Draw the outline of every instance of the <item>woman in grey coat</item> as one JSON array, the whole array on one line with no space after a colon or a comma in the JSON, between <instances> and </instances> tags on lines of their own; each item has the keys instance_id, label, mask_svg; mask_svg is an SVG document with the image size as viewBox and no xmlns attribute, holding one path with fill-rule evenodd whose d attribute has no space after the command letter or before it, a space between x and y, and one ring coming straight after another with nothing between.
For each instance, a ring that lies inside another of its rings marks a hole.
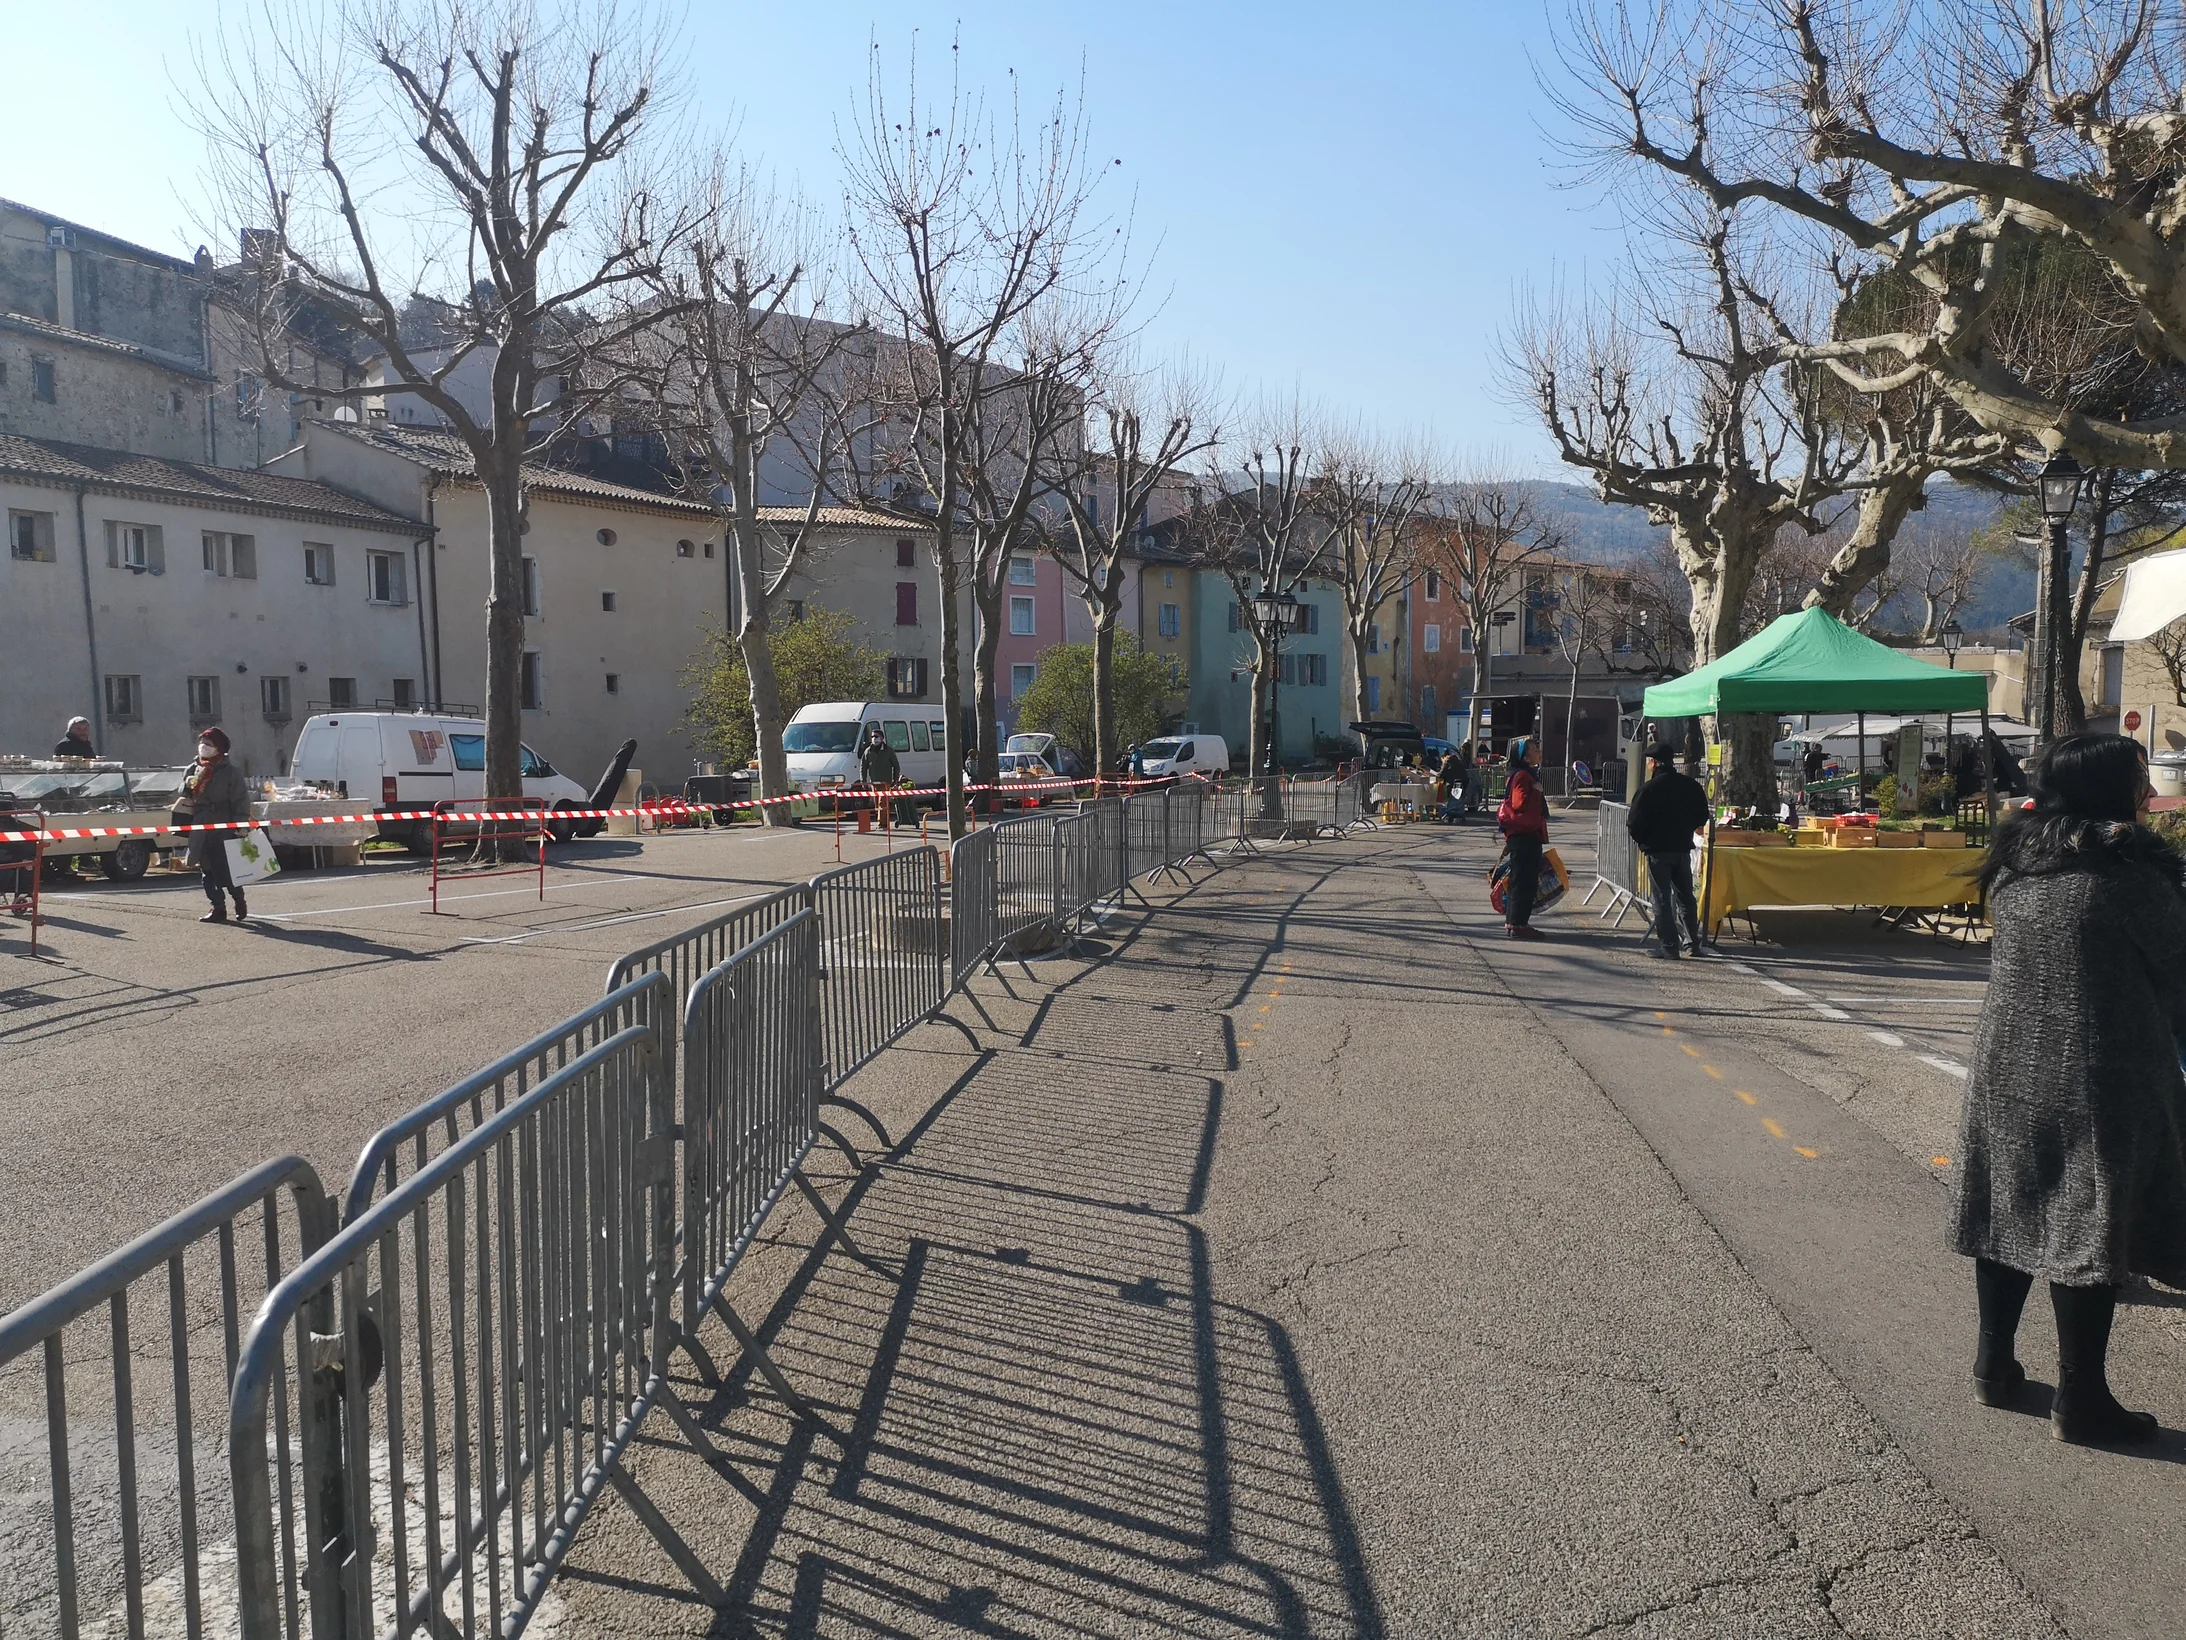
<instances>
[{"instance_id":1,"label":"woman in grey coat","mask_svg":"<svg viewBox=\"0 0 2186 1640\"><path fill-rule=\"evenodd\" d=\"M197 762L185 780L182 799L177 806L178 817L192 824L247 821L252 817L249 793L245 775L228 759L229 738L216 726L200 733ZM238 831L191 832L187 861L201 872L201 882L212 908L200 921L218 923L229 920L222 892L233 898L236 923L247 921L248 912L243 889L232 884L226 844Z\"/></svg>"},{"instance_id":2,"label":"woman in grey coat","mask_svg":"<svg viewBox=\"0 0 2186 1640\"><path fill-rule=\"evenodd\" d=\"M1980 1332L1975 1368L1977 1397L1990 1406L2016 1403L2028 1380L2013 1351L2017 1324L2034 1276L2047 1279L2060 1340L2052 1434L2077 1443L2150 1441L2158 1431L2154 1416L2122 1408L2108 1388L2105 1365L2118 1284L2133 1275L2186 1286L2186 1077L2182 1077L2177 1034L2186 1017L2186 862L2141 822L2150 793L2144 750L2123 736L2084 734L2054 743L2035 776L2035 805L2002 826L1983 875L1993 929L1992 975L1978 1027L1963 1116L1957 1172L1955 1247L1975 1259Z\"/></svg>"}]
</instances>

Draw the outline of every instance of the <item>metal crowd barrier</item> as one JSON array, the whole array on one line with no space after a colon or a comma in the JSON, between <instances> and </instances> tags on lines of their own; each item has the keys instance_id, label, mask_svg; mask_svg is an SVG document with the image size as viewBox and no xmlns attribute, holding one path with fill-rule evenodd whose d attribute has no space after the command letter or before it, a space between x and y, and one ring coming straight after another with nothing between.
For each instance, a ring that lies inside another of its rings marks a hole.
<instances>
[{"instance_id":1,"label":"metal crowd barrier","mask_svg":"<svg viewBox=\"0 0 2186 1640\"><path fill-rule=\"evenodd\" d=\"M1603 801L1597 809L1595 848L1595 877L1580 905L1590 904L1596 893L1608 888L1609 897L1597 916L1598 920L1616 914L1612 927L1620 927L1625 913L1636 909L1641 916L1643 932L1653 924L1651 903L1638 886L1638 848L1626 829L1630 805Z\"/></svg>"},{"instance_id":2,"label":"metal crowd barrier","mask_svg":"<svg viewBox=\"0 0 2186 1640\"><path fill-rule=\"evenodd\" d=\"M812 903L809 885L802 884L739 904L702 924L626 954L611 967L605 989L611 993L643 971L667 974L675 997L685 997L697 977Z\"/></svg>"},{"instance_id":3,"label":"metal crowd barrier","mask_svg":"<svg viewBox=\"0 0 2186 1640\"><path fill-rule=\"evenodd\" d=\"M821 929L823 981L818 998L828 1090L833 1090L900 1036L940 1008L948 993L938 850L924 845L835 870L812 879L809 886Z\"/></svg>"},{"instance_id":4,"label":"metal crowd barrier","mask_svg":"<svg viewBox=\"0 0 2186 1640\"><path fill-rule=\"evenodd\" d=\"M988 960L997 945L997 827L987 827L969 832L953 842L950 849L949 886L950 901L949 924L950 946L949 988L952 993L966 984L981 962Z\"/></svg>"},{"instance_id":5,"label":"metal crowd barrier","mask_svg":"<svg viewBox=\"0 0 2186 1640\"><path fill-rule=\"evenodd\" d=\"M353 1223L370 1205L375 1195L393 1191L405 1172L421 1172L437 1149L446 1148L598 1044L635 1025L657 1032L667 1076L673 1081L676 1053L677 991L660 969L629 976L634 958L625 958L613 971L623 978L606 997L539 1035L379 1130L362 1149L341 1204L341 1224Z\"/></svg>"},{"instance_id":6,"label":"metal crowd barrier","mask_svg":"<svg viewBox=\"0 0 2186 1640\"><path fill-rule=\"evenodd\" d=\"M244 1319L299 1255L314 1254L330 1231L329 1208L315 1171L289 1155L253 1169L0 1321L0 1420L23 1429L23 1457L35 1446L33 1395L43 1416L49 1491L42 1521L33 1497L18 1496L11 1526L0 1534L0 1591L5 1594L7 1633L84 1634L208 1633L207 1608L226 1606L225 1571L207 1564L206 1543L226 1538L227 1479L217 1455ZM279 1543L282 1575L298 1577L300 1544L292 1536ZM272 1438L285 1451L291 1435L284 1404ZM201 1473L200 1442L216 1453ZM35 1350L43 1371L29 1368Z\"/></svg>"},{"instance_id":7,"label":"metal crowd barrier","mask_svg":"<svg viewBox=\"0 0 2186 1640\"><path fill-rule=\"evenodd\" d=\"M235 1503L239 1611L244 1640L361 1640L384 1633L471 1637L519 1632L664 1385L674 1205L669 1192L670 1091L655 1030L635 1025L597 1044L463 1136L313 1253L268 1295L245 1339L230 1398L230 1477ZM286 1417L302 1436L293 1448L283 1432Z\"/></svg>"}]
</instances>

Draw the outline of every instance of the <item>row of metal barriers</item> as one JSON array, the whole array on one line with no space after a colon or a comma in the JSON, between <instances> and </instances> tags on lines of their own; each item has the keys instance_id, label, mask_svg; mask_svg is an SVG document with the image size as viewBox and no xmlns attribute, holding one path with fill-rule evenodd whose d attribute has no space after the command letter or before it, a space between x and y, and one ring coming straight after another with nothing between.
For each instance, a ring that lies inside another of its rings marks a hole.
<instances>
[{"instance_id":1,"label":"row of metal barriers","mask_svg":"<svg viewBox=\"0 0 2186 1640\"><path fill-rule=\"evenodd\" d=\"M368 1142L337 1199L298 1156L267 1162L0 1321L0 1428L44 1429L42 1477L27 1441L0 1444L18 1508L0 1555L0 1635L240 1635L250 1640L513 1635L524 1627L599 1497L616 1489L705 1599L725 1599L708 1570L627 1476L622 1456L656 1412L717 1467L727 1467L670 1376L677 1355L708 1386L725 1379L700 1330L712 1316L794 1417L826 1425L726 1297L731 1278L775 1207L794 1190L820 1215L823 1237L855 1245L804 1169L816 1145L836 1146L855 1165L890 1136L842 1085L987 966L1085 936L1137 886L1273 836L1338 835L1361 823L1356 784L1223 791L1192 784L1005 820L955 841L850 865L744 905L614 963L602 999L391 1123Z\"/></svg>"}]
</instances>

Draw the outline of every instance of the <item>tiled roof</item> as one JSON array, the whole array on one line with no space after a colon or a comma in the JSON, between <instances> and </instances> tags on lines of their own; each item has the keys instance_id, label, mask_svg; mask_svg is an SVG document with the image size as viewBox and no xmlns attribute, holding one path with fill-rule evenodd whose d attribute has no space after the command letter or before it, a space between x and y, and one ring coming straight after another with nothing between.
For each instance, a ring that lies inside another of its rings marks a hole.
<instances>
[{"instance_id":1,"label":"tiled roof","mask_svg":"<svg viewBox=\"0 0 2186 1640\"><path fill-rule=\"evenodd\" d=\"M442 429L384 422L361 423L326 420L317 425L410 459L438 474L460 478L472 478L476 465L459 437ZM544 493L620 506L655 508L710 520L716 516L711 507L671 493L612 482L537 461L526 464L526 484ZM825 527L904 531L928 527L922 520L901 518L877 509L831 506L822 508L816 521ZM759 514L766 523L788 525L802 522L806 511L802 507L762 507Z\"/></svg>"},{"instance_id":2,"label":"tiled roof","mask_svg":"<svg viewBox=\"0 0 2186 1640\"><path fill-rule=\"evenodd\" d=\"M316 482L258 470L221 468L51 440L0 434L0 476L23 476L110 493L121 493L197 506L293 517L415 536L424 534L423 524Z\"/></svg>"},{"instance_id":3,"label":"tiled roof","mask_svg":"<svg viewBox=\"0 0 2186 1640\"><path fill-rule=\"evenodd\" d=\"M202 380L215 380L197 361L142 345L69 328L17 313L0 314L0 329L26 334L62 345L72 345L144 360L168 370Z\"/></svg>"}]
</instances>

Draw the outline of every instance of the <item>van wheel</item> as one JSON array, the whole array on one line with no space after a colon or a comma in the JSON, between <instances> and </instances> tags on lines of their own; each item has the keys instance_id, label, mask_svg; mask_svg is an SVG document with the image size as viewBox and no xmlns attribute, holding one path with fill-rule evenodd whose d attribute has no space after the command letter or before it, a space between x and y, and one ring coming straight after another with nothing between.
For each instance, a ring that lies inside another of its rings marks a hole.
<instances>
[{"instance_id":1,"label":"van wheel","mask_svg":"<svg viewBox=\"0 0 2186 1640\"><path fill-rule=\"evenodd\" d=\"M551 840L558 844L569 844L579 835L584 822L578 819L563 819L550 822L548 829ZM577 805L565 799L555 802L554 809L557 814L576 809Z\"/></svg>"},{"instance_id":2,"label":"van wheel","mask_svg":"<svg viewBox=\"0 0 2186 1640\"><path fill-rule=\"evenodd\" d=\"M108 880L116 882L134 882L143 878L150 863L152 848L150 841L143 839L125 839L111 852L101 857L101 871Z\"/></svg>"}]
</instances>

